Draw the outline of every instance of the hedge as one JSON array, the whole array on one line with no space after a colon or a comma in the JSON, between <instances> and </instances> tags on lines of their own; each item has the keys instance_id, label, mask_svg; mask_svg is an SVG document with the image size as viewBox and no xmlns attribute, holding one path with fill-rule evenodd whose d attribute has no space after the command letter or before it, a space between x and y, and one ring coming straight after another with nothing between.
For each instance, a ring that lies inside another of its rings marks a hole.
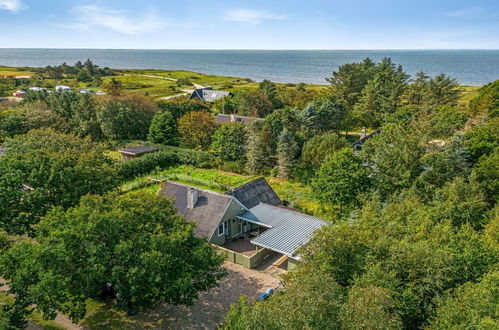
<instances>
[{"instance_id":1,"label":"hedge","mask_svg":"<svg viewBox=\"0 0 499 330\"><path fill-rule=\"evenodd\" d=\"M118 171L121 178L125 180L139 176L150 172L158 168L167 168L173 166L184 164L204 168L214 167L215 159L210 154L205 152L172 147L161 147L160 151L146 154L141 157L117 163Z\"/></svg>"}]
</instances>

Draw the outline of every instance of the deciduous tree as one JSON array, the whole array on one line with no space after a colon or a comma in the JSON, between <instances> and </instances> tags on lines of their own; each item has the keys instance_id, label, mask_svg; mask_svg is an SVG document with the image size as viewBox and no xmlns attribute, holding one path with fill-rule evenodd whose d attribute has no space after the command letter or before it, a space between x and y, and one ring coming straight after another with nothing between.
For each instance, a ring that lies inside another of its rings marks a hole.
<instances>
[{"instance_id":1,"label":"deciduous tree","mask_svg":"<svg viewBox=\"0 0 499 330\"><path fill-rule=\"evenodd\" d=\"M213 141L211 145L211 149L214 155L225 162L236 162L240 164L245 164L246 160L246 148L245 148L247 137L247 133L245 125L239 122L235 122L233 123L221 125L215 132L213 136Z\"/></svg>"},{"instance_id":2,"label":"deciduous tree","mask_svg":"<svg viewBox=\"0 0 499 330\"><path fill-rule=\"evenodd\" d=\"M81 196L90 193L103 193L115 187L118 180L111 159L105 156L103 147L92 143L87 139L83 139L70 135L61 134L51 130L33 130L24 135L19 136L6 142L7 152L0 160L0 225L11 233L21 233L32 232L32 228L51 207L59 205L67 207L77 204Z\"/></svg>"},{"instance_id":3,"label":"deciduous tree","mask_svg":"<svg viewBox=\"0 0 499 330\"><path fill-rule=\"evenodd\" d=\"M362 159L354 155L352 149L346 148L333 154L320 168L312 182L312 187L315 195L318 200L325 205L333 206L339 206L341 210L357 205L358 201L359 195L368 191L371 183L368 170L362 165Z\"/></svg>"},{"instance_id":4,"label":"deciduous tree","mask_svg":"<svg viewBox=\"0 0 499 330\"><path fill-rule=\"evenodd\" d=\"M217 127L213 115L205 111L191 111L182 116L178 121L178 127L181 139L181 143L186 147L206 150L211 146L212 136Z\"/></svg>"},{"instance_id":5,"label":"deciduous tree","mask_svg":"<svg viewBox=\"0 0 499 330\"><path fill-rule=\"evenodd\" d=\"M152 307L159 303L182 304L191 305L201 292L213 287L224 274L220 267L222 259L205 240L194 236L193 224L176 215L176 209L170 201L162 197L146 194L117 195L112 194L103 196L85 196L79 205L65 211L60 207L52 210L38 226L36 240L17 244L0 257L0 274L11 283L11 291L19 302L33 304L46 318L53 318L59 313L64 313L76 322L85 316L87 298L98 299L106 293L116 300L116 306L120 309L131 312Z\"/></svg>"}]
</instances>

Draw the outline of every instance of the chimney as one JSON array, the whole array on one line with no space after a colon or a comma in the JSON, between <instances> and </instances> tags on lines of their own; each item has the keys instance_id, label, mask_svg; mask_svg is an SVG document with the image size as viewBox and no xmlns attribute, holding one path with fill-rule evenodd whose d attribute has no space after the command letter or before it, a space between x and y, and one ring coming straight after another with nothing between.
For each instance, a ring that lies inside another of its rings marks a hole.
<instances>
[{"instance_id":1,"label":"chimney","mask_svg":"<svg viewBox=\"0 0 499 330\"><path fill-rule=\"evenodd\" d=\"M366 128L364 127L363 126L360 136L361 139L366 137L367 133L366 135Z\"/></svg>"},{"instance_id":2,"label":"chimney","mask_svg":"<svg viewBox=\"0 0 499 330\"><path fill-rule=\"evenodd\" d=\"M235 114L230 114L230 122L236 122L237 120L237 115Z\"/></svg>"},{"instance_id":3,"label":"chimney","mask_svg":"<svg viewBox=\"0 0 499 330\"><path fill-rule=\"evenodd\" d=\"M192 188L188 188L187 193L187 208L189 209L193 209L195 206L198 200L198 192L196 189Z\"/></svg>"}]
</instances>

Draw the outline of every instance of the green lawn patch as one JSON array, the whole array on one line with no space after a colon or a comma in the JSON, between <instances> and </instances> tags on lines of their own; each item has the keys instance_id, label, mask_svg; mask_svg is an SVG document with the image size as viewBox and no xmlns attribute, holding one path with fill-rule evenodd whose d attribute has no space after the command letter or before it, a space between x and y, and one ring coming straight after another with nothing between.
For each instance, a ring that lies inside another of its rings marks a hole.
<instances>
[{"instance_id":1,"label":"green lawn patch","mask_svg":"<svg viewBox=\"0 0 499 330\"><path fill-rule=\"evenodd\" d=\"M44 320L42 314L36 311L29 316L29 320L35 323L44 329L49 330L65 330L66 328L56 323L55 321L51 320ZM14 303L14 298L4 292L0 292L0 305L3 304L10 304Z\"/></svg>"},{"instance_id":2,"label":"green lawn patch","mask_svg":"<svg viewBox=\"0 0 499 330\"><path fill-rule=\"evenodd\" d=\"M121 186L121 193L137 192L150 193L154 194L158 192L160 184L150 180L148 178L164 181L170 180L197 187L222 193L258 178L258 176L242 175L223 171L216 169L202 169L187 165L181 165L181 166L158 170L143 176L134 179L127 182ZM287 201L291 207L296 208L310 215L327 218L332 218L331 213L319 205L319 204L314 198L310 187L302 183L279 179L272 177L267 177L266 179L281 199Z\"/></svg>"}]
</instances>

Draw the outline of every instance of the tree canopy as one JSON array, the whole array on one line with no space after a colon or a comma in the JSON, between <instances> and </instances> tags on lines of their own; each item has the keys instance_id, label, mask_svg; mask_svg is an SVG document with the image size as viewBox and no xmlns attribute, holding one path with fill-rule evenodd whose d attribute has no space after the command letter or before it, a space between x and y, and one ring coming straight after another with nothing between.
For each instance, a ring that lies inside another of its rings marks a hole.
<instances>
[{"instance_id":1,"label":"tree canopy","mask_svg":"<svg viewBox=\"0 0 499 330\"><path fill-rule=\"evenodd\" d=\"M58 133L52 130L33 130L24 135L20 135L6 142L7 152L0 160L0 212L1 226L9 232L14 233L21 233L30 232L32 228L51 207L60 205L66 207L76 205L80 197L89 193L99 194L114 188L118 183L115 170L110 159L104 155L104 150L102 146L92 143L87 139L82 139L75 136Z\"/></svg>"},{"instance_id":2,"label":"tree canopy","mask_svg":"<svg viewBox=\"0 0 499 330\"><path fill-rule=\"evenodd\" d=\"M192 304L200 292L213 287L224 274L220 268L222 260L205 240L194 237L193 224L176 215L176 210L169 200L149 194L137 194L121 195L109 194L104 196L89 195L84 197L79 205L65 210L59 206L48 213L37 227L37 240L18 243L0 257L1 275L10 282L11 290L19 303L36 304L35 308L48 318L54 318L58 312L68 315L75 322L85 317L87 298L98 299L106 294L115 297L118 308L131 312L151 307L162 302L174 304Z\"/></svg>"}]
</instances>

